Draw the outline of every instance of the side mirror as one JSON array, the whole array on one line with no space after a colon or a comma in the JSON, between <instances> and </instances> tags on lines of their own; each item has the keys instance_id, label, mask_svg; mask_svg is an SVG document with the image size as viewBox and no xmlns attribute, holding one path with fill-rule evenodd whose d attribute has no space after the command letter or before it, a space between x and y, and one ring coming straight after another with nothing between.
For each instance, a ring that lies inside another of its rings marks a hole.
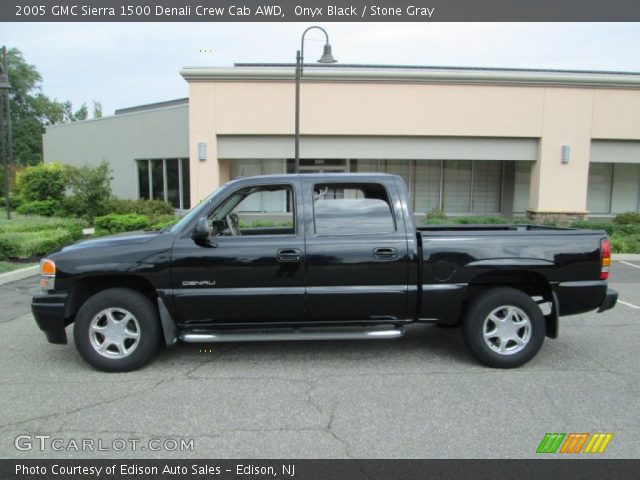
<instances>
[{"instance_id":1,"label":"side mirror","mask_svg":"<svg viewBox=\"0 0 640 480\"><path fill-rule=\"evenodd\" d=\"M206 217L200 217L197 221L194 229L191 236L192 239L197 242L206 242L210 235L209 223Z\"/></svg>"}]
</instances>

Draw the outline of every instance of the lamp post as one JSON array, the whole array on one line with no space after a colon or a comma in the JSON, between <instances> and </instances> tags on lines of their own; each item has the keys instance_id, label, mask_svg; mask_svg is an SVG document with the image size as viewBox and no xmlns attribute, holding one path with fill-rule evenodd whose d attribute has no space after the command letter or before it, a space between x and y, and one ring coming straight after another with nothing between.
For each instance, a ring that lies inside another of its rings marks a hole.
<instances>
[{"instance_id":1,"label":"lamp post","mask_svg":"<svg viewBox=\"0 0 640 480\"><path fill-rule=\"evenodd\" d=\"M9 194L9 173L8 168L12 154L12 143L11 120L9 93L11 87L8 76L7 57L6 47L3 46L1 51L2 53L2 62L0 65L0 92L2 93L3 107L6 106L6 113L7 131L5 136L4 128L0 128L3 137L2 140L3 145L2 152L4 168L4 183L5 203L7 218L11 220ZM0 117L4 115L4 111L0 111ZM5 118L0 118L1 121Z\"/></svg>"},{"instance_id":2,"label":"lamp post","mask_svg":"<svg viewBox=\"0 0 640 480\"><path fill-rule=\"evenodd\" d=\"M317 62L326 64L338 62L332 55L328 34L322 27L316 26L311 26L304 31L301 37L301 48L297 52L296 60L295 83L295 156L294 173L299 173L300 160L299 157L300 130L300 90L301 78L303 73L304 53L304 44L305 36L311 29L317 29L323 32L325 36L325 43L322 56Z\"/></svg>"}]
</instances>

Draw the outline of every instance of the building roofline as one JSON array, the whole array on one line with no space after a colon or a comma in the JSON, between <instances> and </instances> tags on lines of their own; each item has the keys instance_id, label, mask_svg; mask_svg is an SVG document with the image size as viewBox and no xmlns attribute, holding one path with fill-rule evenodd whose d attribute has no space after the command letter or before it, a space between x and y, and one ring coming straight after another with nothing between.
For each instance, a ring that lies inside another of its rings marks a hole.
<instances>
[{"instance_id":1,"label":"building roofline","mask_svg":"<svg viewBox=\"0 0 640 480\"><path fill-rule=\"evenodd\" d=\"M314 67L329 69L347 69L370 70L374 69L379 70L417 70L421 71L438 70L463 71L534 72L540 72L602 74L631 75L640 75L640 72L604 70L559 69L529 68L507 67L485 67L463 66L450 66L410 65L368 64L355 64L335 63L331 64L305 63L305 68ZM269 63L247 62L235 62L233 68L295 68L295 63Z\"/></svg>"},{"instance_id":2,"label":"building roofline","mask_svg":"<svg viewBox=\"0 0 640 480\"><path fill-rule=\"evenodd\" d=\"M120 115L128 113L140 112L144 111L153 110L166 107L185 105L189 102L189 97L181 98L145 104L117 109L114 111L114 115Z\"/></svg>"},{"instance_id":3,"label":"building roofline","mask_svg":"<svg viewBox=\"0 0 640 480\"><path fill-rule=\"evenodd\" d=\"M140 114L149 113L158 111L182 108L188 108L188 102L171 104L173 101L162 102L158 102L158 104L148 104L151 105L161 105L152 108L148 108L131 107L134 111L126 111L122 113L115 113L112 115L107 115L100 118L95 118L70 122L53 124L54 125L46 125L45 130L62 127L85 124L95 122L107 121ZM164 103L170 103L167 105L163 106ZM128 109L119 109L122 110L130 110ZM139 107L144 107L145 105Z\"/></svg>"},{"instance_id":4,"label":"building roofline","mask_svg":"<svg viewBox=\"0 0 640 480\"><path fill-rule=\"evenodd\" d=\"M405 83L494 84L593 87L640 88L640 72L577 71L571 70L548 70L466 67L433 67L374 65L324 65L310 64L305 66L304 79L329 82ZM184 67L179 73L189 82L196 81L294 81L294 64L238 64L233 67Z\"/></svg>"}]
</instances>

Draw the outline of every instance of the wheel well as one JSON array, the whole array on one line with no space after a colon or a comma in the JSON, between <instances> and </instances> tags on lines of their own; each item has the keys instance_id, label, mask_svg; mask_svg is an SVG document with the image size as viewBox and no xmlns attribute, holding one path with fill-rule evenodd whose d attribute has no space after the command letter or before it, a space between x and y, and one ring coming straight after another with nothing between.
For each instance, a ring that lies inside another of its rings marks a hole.
<instances>
[{"instance_id":1,"label":"wheel well","mask_svg":"<svg viewBox=\"0 0 640 480\"><path fill-rule=\"evenodd\" d=\"M116 275L112 276L104 276L84 278L75 283L71 290L69 301L67 305L66 318L73 318L85 302L92 296L101 291L111 288L126 288L140 292L149 298L156 305L157 292L151 283L147 280L141 277L133 275Z\"/></svg>"},{"instance_id":2,"label":"wheel well","mask_svg":"<svg viewBox=\"0 0 640 480\"><path fill-rule=\"evenodd\" d=\"M531 296L540 296L551 301L551 289L547 280L543 275L535 272L520 270L507 270L503 271L486 272L478 275L468 284L467 293L465 297L466 301L472 300L480 291L486 290L487 286L503 286L518 289Z\"/></svg>"},{"instance_id":3,"label":"wheel well","mask_svg":"<svg viewBox=\"0 0 640 480\"><path fill-rule=\"evenodd\" d=\"M553 338L557 338L558 330L557 299L554 294L547 279L542 275L536 272L521 270L505 270L482 273L476 276L468 285L463 305L461 318L463 318L469 305L474 298L489 287L507 287L517 289L527 294L532 297L540 297L543 299L537 303L544 303L549 302L551 306L550 311L545 314L545 318L547 329L547 336Z\"/></svg>"}]
</instances>

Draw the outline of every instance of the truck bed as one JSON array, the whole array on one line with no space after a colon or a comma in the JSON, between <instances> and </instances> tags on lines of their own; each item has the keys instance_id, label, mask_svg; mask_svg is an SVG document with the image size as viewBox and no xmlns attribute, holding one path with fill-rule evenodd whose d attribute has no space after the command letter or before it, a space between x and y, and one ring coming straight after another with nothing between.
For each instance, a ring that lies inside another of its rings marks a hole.
<instances>
[{"instance_id":1,"label":"truck bed","mask_svg":"<svg viewBox=\"0 0 640 480\"><path fill-rule=\"evenodd\" d=\"M556 296L560 315L581 313L598 308L606 292L606 281L599 280L600 266L600 241L606 238L606 233L602 231L531 225L428 225L416 227L418 242L422 249L419 272L422 297L419 313L421 319L447 324L456 322L466 299L470 297L474 289L486 284L523 285L533 285L534 293L543 297ZM535 292L535 285L540 285L540 292Z\"/></svg>"}]
</instances>

